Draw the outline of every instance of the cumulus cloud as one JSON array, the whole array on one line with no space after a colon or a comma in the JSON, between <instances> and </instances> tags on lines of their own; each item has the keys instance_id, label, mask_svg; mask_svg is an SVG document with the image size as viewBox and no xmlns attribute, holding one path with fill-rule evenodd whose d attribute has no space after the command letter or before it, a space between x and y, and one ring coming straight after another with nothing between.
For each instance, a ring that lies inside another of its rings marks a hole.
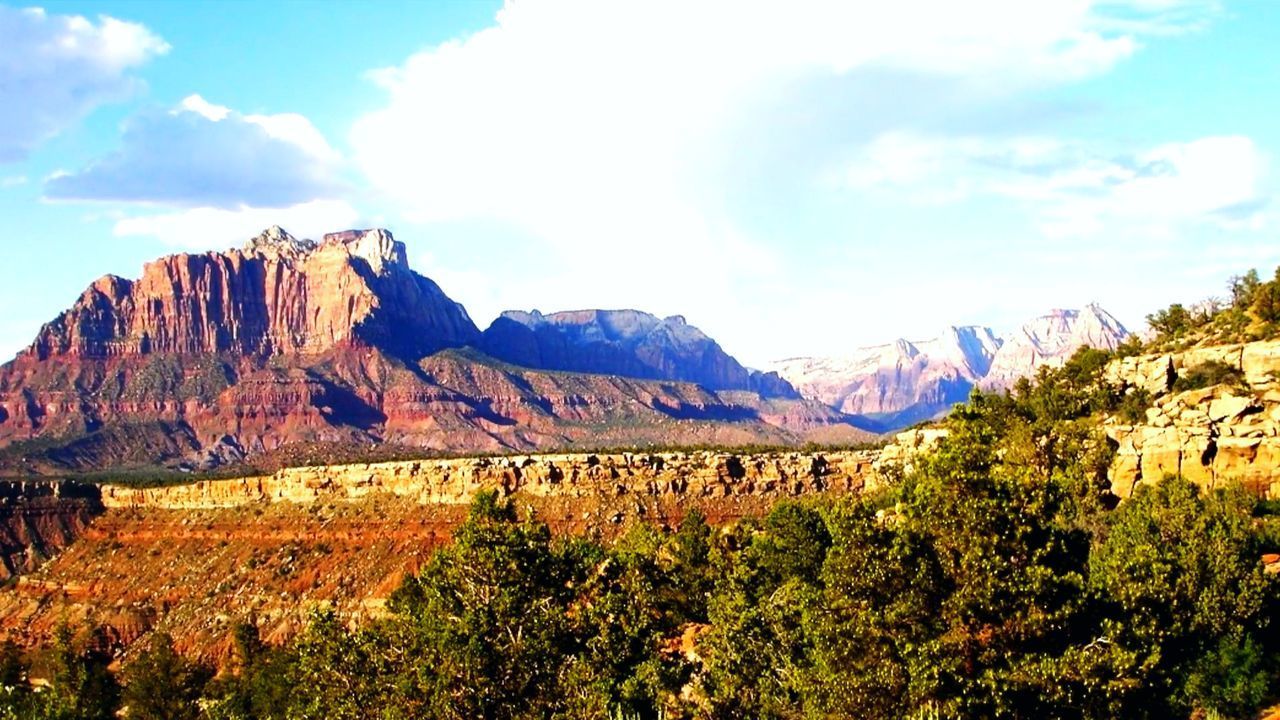
<instances>
[{"instance_id":1,"label":"cumulus cloud","mask_svg":"<svg viewBox=\"0 0 1280 720\"><path fill-rule=\"evenodd\" d=\"M0 163L23 160L36 145L62 131L99 105L127 97L140 83L130 72L170 48L163 40L142 25L105 16L92 20L76 15L52 15L39 8L18 9L0 6L0 107Z\"/></svg>"},{"instance_id":2,"label":"cumulus cloud","mask_svg":"<svg viewBox=\"0 0 1280 720\"><path fill-rule=\"evenodd\" d=\"M807 223L800 208L825 191L825 211L842 201L826 179L873 139L894 130L945 135L1025 133L1015 119L1034 112L1013 106L1045 89L1098 76L1135 54L1150 36L1187 31L1215 11L1211 4L1168 0L1066 0L1028 3L1023 0L864 2L805 0L791 3L557 0L508 2L487 30L416 53L400 65L375 71L370 78L386 91L386 105L358 120L350 137L355 164L414 221L451 228L468 221L510 228L508 245L493 239L490 256L529 258L513 276L488 293L494 305L528 304L530 296L547 305L629 305L690 314L735 347L766 344L757 331L780 296L794 291L817 245L849 241L835 228L855 221ZM439 261L465 273L467 258L441 250ZM771 232L760 219L767 211L780 216ZM781 322L796 324L793 304Z\"/></svg>"},{"instance_id":3,"label":"cumulus cloud","mask_svg":"<svg viewBox=\"0 0 1280 720\"><path fill-rule=\"evenodd\" d=\"M984 0L978 3L805 1L783 5L751 2L595 2L583 0L508 3L489 30L414 55L401 66L377 71L373 77L389 94L388 106L361 119L352 134L358 160L373 180L429 220L479 215L504 217L559 233L563 211L614 216L622 208L645 214L649 205L684 193L690 171L705 180L703 162L722 159L738 118L748 111L785 114L821 112L821 106L781 108L782 87L803 84L806 80L869 74L926 75L969 83L974 93L996 93L1092 76L1133 53L1139 43L1132 34L1106 30L1115 21L1085 2L1027 3L1021 0ZM1126 17L1163 17L1148 0L1107 5L1127 7ZM803 138L774 138L774 142L800 142Z\"/></svg>"},{"instance_id":4,"label":"cumulus cloud","mask_svg":"<svg viewBox=\"0 0 1280 720\"><path fill-rule=\"evenodd\" d=\"M1241 136L1213 136L1111 153L1102 152L1086 144L1041 137L988 138L923 136L895 131L879 137L861 149L845 173L846 185L861 192L900 192L925 204L956 202L978 195L993 195L1026 202L1039 217L1041 231L1056 237L1097 233L1115 221L1140 221L1154 231L1166 230L1175 222L1203 221L1231 227L1256 225L1270 198L1267 182L1268 157L1250 138Z\"/></svg>"},{"instance_id":5,"label":"cumulus cloud","mask_svg":"<svg viewBox=\"0 0 1280 720\"><path fill-rule=\"evenodd\" d=\"M316 200L282 208L258 208L244 206L230 209L203 207L150 215L129 216L116 220L113 233L119 237L138 236L154 238L174 247L189 249L206 249L226 246L237 238L249 239L271 225L280 225L297 237L317 239L328 232L357 226L361 216L350 204L341 200Z\"/></svg>"},{"instance_id":6,"label":"cumulus cloud","mask_svg":"<svg viewBox=\"0 0 1280 720\"><path fill-rule=\"evenodd\" d=\"M146 111L132 117L125 125L120 149L89 164L84 170L51 178L45 185L46 196L53 199L127 202L228 209L244 206L280 208L339 195L345 189L337 177L339 157L308 119L298 114L245 115L193 95L169 111Z\"/></svg>"}]
</instances>

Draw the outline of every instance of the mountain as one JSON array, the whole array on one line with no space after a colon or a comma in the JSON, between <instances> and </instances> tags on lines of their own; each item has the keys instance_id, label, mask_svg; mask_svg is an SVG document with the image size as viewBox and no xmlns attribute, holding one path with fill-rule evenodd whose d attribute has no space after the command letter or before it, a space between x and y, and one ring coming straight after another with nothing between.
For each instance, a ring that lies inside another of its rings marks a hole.
<instances>
[{"instance_id":1,"label":"mountain","mask_svg":"<svg viewBox=\"0 0 1280 720\"><path fill-rule=\"evenodd\" d=\"M1006 388L1019 378L1033 375L1038 367L1060 365L1082 346L1108 350L1115 349L1130 333L1115 317L1096 304L1089 304L1082 310L1068 310L1056 309L1025 324L1006 341L992 362L991 368L980 384L986 388Z\"/></svg>"},{"instance_id":2,"label":"mountain","mask_svg":"<svg viewBox=\"0 0 1280 720\"><path fill-rule=\"evenodd\" d=\"M620 375L630 377L694 382L712 390L749 390L767 397L799 398L796 389L776 374L749 370L728 354L711 338L678 315L662 319L650 314L634 310L587 310L560 312L547 315L534 311L506 311L484 331L479 347L489 355L525 367L553 370Z\"/></svg>"},{"instance_id":3,"label":"mountain","mask_svg":"<svg viewBox=\"0 0 1280 720\"><path fill-rule=\"evenodd\" d=\"M973 385L986 374L1002 343L989 328L967 326L949 328L937 338L923 341L898 340L889 344L863 348L848 356L837 358L792 358L771 363L770 368L797 387L803 396L818 400L845 413L860 416L891 429L934 417L966 398Z\"/></svg>"},{"instance_id":4,"label":"mountain","mask_svg":"<svg viewBox=\"0 0 1280 720\"><path fill-rule=\"evenodd\" d=\"M771 363L769 368L794 385L804 397L815 399L845 413L862 418L865 426L888 431L945 414L954 404L964 401L975 386L998 390L1046 365L1061 364L1081 346L1113 349L1130 334L1114 317L1093 303L1082 310L1055 310L1026 324L1005 340L986 327L950 327L938 337L927 341L899 340L890 344L860 349L848 356L832 358L796 357Z\"/></svg>"},{"instance_id":5,"label":"mountain","mask_svg":"<svg viewBox=\"0 0 1280 720\"><path fill-rule=\"evenodd\" d=\"M455 453L630 445L797 443L818 435L848 441L868 437L839 412L799 397L766 399L750 390L750 375L697 330L670 328L672 348L661 350L656 340L635 345L663 371L629 368L641 377L531 369L485 355L469 346L488 345L466 312L433 282L409 268L404 245L383 229L336 232L313 243L273 227L237 250L168 256L146 265L136 281L108 275L92 284L72 307L42 328L33 343L0 370L0 471L41 472L162 464L204 469L286 450L306 460L306 448L400 446ZM723 397L704 385L680 380L676 368L688 351L704 363L697 377L716 387L748 387Z\"/></svg>"}]
</instances>

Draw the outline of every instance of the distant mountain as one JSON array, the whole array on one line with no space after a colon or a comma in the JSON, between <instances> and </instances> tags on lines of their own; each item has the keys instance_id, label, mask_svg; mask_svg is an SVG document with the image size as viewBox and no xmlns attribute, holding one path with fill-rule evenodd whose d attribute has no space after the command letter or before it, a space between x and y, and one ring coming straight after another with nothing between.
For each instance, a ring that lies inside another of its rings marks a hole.
<instances>
[{"instance_id":1,"label":"distant mountain","mask_svg":"<svg viewBox=\"0 0 1280 720\"><path fill-rule=\"evenodd\" d=\"M705 335L674 317L661 321L641 313L599 313L588 321L518 322L507 318L483 337L466 312L432 281L409 268L404 245L383 229L331 233L314 243L273 227L237 250L168 256L147 264L136 281L107 275L92 284L71 307L41 329L31 346L0 368L0 471L8 473L161 464L206 468L291 448L338 446L398 445L456 453L600 446L772 443L789 444L819 438L848 442L868 437L844 415L818 402L801 399L785 381L746 370ZM498 360L471 348L476 344L495 350Z\"/></svg>"},{"instance_id":2,"label":"distant mountain","mask_svg":"<svg viewBox=\"0 0 1280 720\"><path fill-rule=\"evenodd\" d=\"M945 414L954 404L964 401L974 387L1005 388L1018 378L1034 374L1038 367L1062 363L1081 346L1114 349L1129 333L1115 318L1095 304L1080 310L1055 310L1026 324L1005 341L987 327L951 327L935 339L923 341L898 340L892 344L863 348L846 357L828 358L801 357L777 361L767 366L794 385L804 397L818 400L844 413L861 417L871 426L887 431Z\"/></svg>"},{"instance_id":3,"label":"distant mountain","mask_svg":"<svg viewBox=\"0 0 1280 720\"><path fill-rule=\"evenodd\" d=\"M990 370L980 384L987 388L1006 388L1019 378L1033 375L1042 366L1062 365L1079 347L1090 347L1109 350L1116 348L1130 333L1115 317L1096 304L1089 304L1082 310L1068 310L1056 309L1027 323L1010 336L993 359Z\"/></svg>"},{"instance_id":4,"label":"distant mountain","mask_svg":"<svg viewBox=\"0 0 1280 720\"><path fill-rule=\"evenodd\" d=\"M903 426L938 415L964 399L977 381L985 376L1002 343L988 327L950 327L937 338L921 341L900 340L886 345L867 347L843 358L794 358L771 363L768 367L796 386L803 396L819 400L845 413L861 416L890 428Z\"/></svg>"},{"instance_id":5,"label":"distant mountain","mask_svg":"<svg viewBox=\"0 0 1280 720\"><path fill-rule=\"evenodd\" d=\"M693 382L712 390L749 390L767 397L799 398L797 391L777 374L749 370L722 349L718 343L680 316L662 318L636 310L586 310L559 312L546 315L535 311L506 311L484 331L478 347L491 356L528 368L619 375L629 377Z\"/></svg>"}]
</instances>

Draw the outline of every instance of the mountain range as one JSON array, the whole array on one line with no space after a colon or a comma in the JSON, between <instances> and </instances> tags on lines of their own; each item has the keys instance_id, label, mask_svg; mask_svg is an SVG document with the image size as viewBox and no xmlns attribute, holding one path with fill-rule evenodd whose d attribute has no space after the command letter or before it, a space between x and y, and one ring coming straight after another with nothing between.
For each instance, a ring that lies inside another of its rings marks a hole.
<instances>
[{"instance_id":1,"label":"mountain range","mask_svg":"<svg viewBox=\"0 0 1280 720\"><path fill-rule=\"evenodd\" d=\"M617 446L829 442L849 443L871 437L851 418L799 394L778 377L748 371L703 333L674 317L662 320L634 311L505 316L482 334L464 309L432 281L409 268L404 245L383 229L326 234L319 243L295 238L273 227L236 250L167 256L147 264L136 281L107 275L92 284L69 309L41 329L32 344L0 370L0 467L14 473L164 464L204 469L290 448L390 445L453 453Z\"/></svg>"},{"instance_id":2,"label":"mountain range","mask_svg":"<svg viewBox=\"0 0 1280 720\"><path fill-rule=\"evenodd\" d=\"M1003 384L1084 344L1112 347L1125 330L1100 308L1058 312L1029 324L1006 342L986 328L959 327L925 343L900 341L837 359L798 358L759 371L746 368L706 334L679 316L661 318L637 310L507 311L481 333L466 311L434 282L409 268L405 246L384 229L350 230L303 241L274 226L235 250L170 255L147 264L136 281L108 275L92 283L70 308L42 328L30 346L0 369L0 471L27 473L160 465L206 469L280 452L324 448L401 447L449 454L627 446L849 443L935 415L961 400L978 384Z\"/></svg>"},{"instance_id":3,"label":"mountain range","mask_svg":"<svg viewBox=\"0 0 1280 720\"><path fill-rule=\"evenodd\" d=\"M1112 350L1130 334L1116 318L1094 303L1081 310L1056 310L1030 321L1004 339L990 328L975 326L948 327L938 337L918 342L900 339L892 343L863 348L843 357L796 357L773 362L767 367L797 388L802 395L859 418L864 426L890 430L944 415L954 404L964 401L975 386L993 390L1006 389L1019 378L1033 375L1040 366L1061 364L1082 345Z\"/></svg>"}]
</instances>

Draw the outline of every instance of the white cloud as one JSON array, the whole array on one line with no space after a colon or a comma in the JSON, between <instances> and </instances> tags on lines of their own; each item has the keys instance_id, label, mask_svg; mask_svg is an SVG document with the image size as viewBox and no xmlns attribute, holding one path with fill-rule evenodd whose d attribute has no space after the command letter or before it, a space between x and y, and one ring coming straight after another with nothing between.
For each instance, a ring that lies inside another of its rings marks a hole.
<instances>
[{"instance_id":1,"label":"white cloud","mask_svg":"<svg viewBox=\"0 0 1280 720\"><path fill-rule=\"evenodd\" d=\"M96 160L77 173L63 173L45 183L46 196L55 199L149 203L191 207L210 206L230 209L245 205L257 207L285 207L317 199L337 197L347 189L338 178L340 158L310 121L298 114L244 115L193 94L171 111L145 111L129 119L124 130L121 149Z\"/></svg>"},{"instance_id":2,"label":"white cloud","mask_svg":"<svg viewBox=\"0 0 1280 720\"><path fill-rule=\"evenodd\" d=\"M1118 153L1102 153L1086 144L1041 137L988 138L974 137L931 137L893 131L882 135L862 149L846 171L844 182L855 191L897 192L924 204L950 203L983 194L1011 198L1027 203L1040 219L1040 229L1052 238L1093 234L1121 223L1128 227L1138 224L1147 233L1167 235L1178 222L1207 221L1226 227L1257 226L1270 197L1267 156L1248 136L1213 136Z\"/></svg>"},{"instance_id":3,"label":"white cloud","mask_svg":"<svg viewBox=\"0 0 1280 720\"><path fill-rule=\"evenodd\" d=\"M352 206L342 200L317 200L279 209L246 207L231 209L204 207L166 213L126 217L115 222L113 232L117 237L136 236L152 237L172 246L189 249L203 249L225 247L239 239L249 239L271 225L280 225L297 237L317 239L326 233L357 226L360 216Z\"/></svg>"},{"instance_id":4,"label":"white cloud","mask_svg":"<svg viewBox=\"0 0 1280 720\"><path fill-rule=\"evenodd\" d=\"M28 178L24 175L16 175L14 176L7 176L0 178L0 188L9 188L21 186L27 184Z\"/></svg>"},{"instance_id":5,"label":"white cloud","mask_svg":"<svg viewBox=\"0 0 1280 720\"><path fill-rule=\"evenodd\" d=\"M97 106L128 96L139 83L129 72L170 48L165 42L142 25L100 15L96 22L75 15L52 15L39 8L18 9L0 6L0 108L0 162L20 161L38 144L70 126Z\"/></svg>"}]
</instances>

